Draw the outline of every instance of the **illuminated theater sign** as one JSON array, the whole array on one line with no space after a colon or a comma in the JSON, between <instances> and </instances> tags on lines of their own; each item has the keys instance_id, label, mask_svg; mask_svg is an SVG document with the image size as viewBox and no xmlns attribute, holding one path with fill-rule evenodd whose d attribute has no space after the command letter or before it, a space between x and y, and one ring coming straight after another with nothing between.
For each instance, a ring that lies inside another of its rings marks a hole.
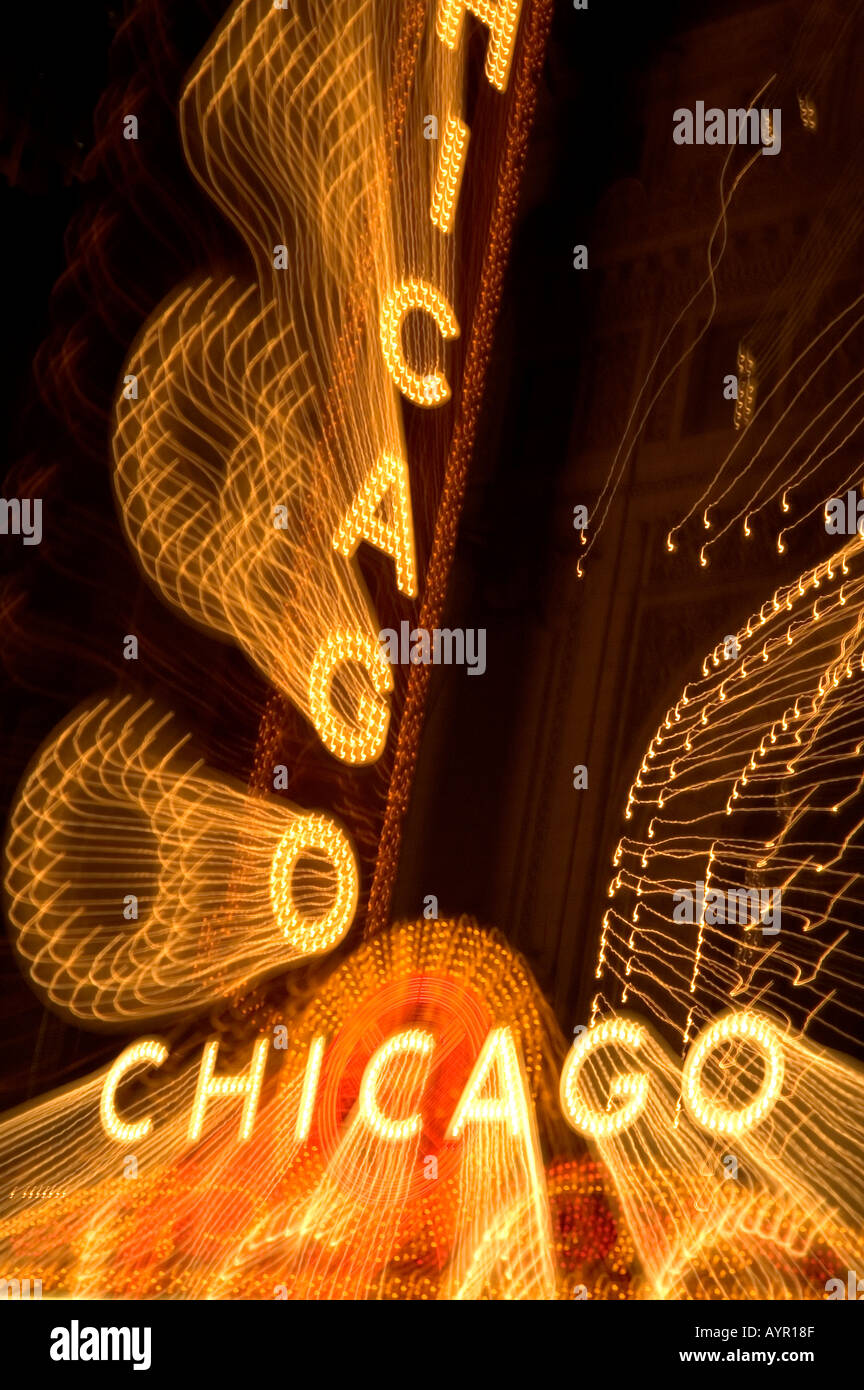
<instances>
[{"instance_id":1,"label":"illuminated theater sign","mask_svg":"<svg viewBox=\"0 0 864 1390\"><path fill-rule=\"evenodd\" d=\"M147 703L121 691L77 709L41 749L11 816L6 887L17 948L46 999L85 1024L182 1017L219 999L239 1000L252 983L337 947L360 917L367 936L385 927L430 673L424 664L395 662L380 635L391 630L438 631L491 342L550 6L546 0L445 0L435 5L348 0L296 9L249 0L234 7L193 72L180 104L187 162L247 246L247 273L207 270L175 289L146 323L125 365L116 405L113 443L115 500L129 545L159 596L187 620L236 645L270 685L246 786L193 760L187 733L157 697ZM125 884L122 932L113 927L105 878ZM132 827L104 848L102 817L106 803ZM482 78L467 113L471 45L478 48Z\"/></svg>"}]
</instances>

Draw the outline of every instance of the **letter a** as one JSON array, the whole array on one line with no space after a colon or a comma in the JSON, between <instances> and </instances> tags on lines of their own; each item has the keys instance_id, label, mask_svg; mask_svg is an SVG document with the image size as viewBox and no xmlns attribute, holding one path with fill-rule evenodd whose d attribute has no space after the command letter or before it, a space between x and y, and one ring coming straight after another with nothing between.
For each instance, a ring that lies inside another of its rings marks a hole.
<instances>
[{"instance_id":1,"label":"letter a","mask_svg":"<svg viewBox=\"0 0 864 1390\"><path fill-rule=\"evenodd\" d=\"M506 1123L512 1135L517 1136L526 1132L524 1085L518 1055L510 1028L502 1027L489 1033L454 1114L448 1133L450 1139L457 1139L466 1125L471 1122ZM494 1075L495 1079L494 1095L480 1095Z\"/></svg>"},{"instance_id":2,"label":"letter a","mask_svg":"<svg viewBox=\"0 0 864 1390\"><path fill-rule=\"evenodd\" d=\"M365 539L376 548L391 556L395 560L397 588L408 597L418 596L413 526L408 470L404 460L394 454L384 453L355 496L333 539L333 544L338 553L348 559L353 555L361 539ZM385 522L378 511L387 493L392 493L390 502L391 522Z\"/></svg>"},{"instance_id":3,"label":"letter a","mask_svg":"<svg viewBox=\"0 0 864 1390\"><path fill-rule=\"evenodd\" d=\"M685 108L680 108L673 113L673 143L692 145L694 140L693 123L693 116L691 111Z\"/></svg>"},{"instance_id":4,"label":"letter a","mask_svg":"<svg viewBox=\"0 0 864 1390\"><path fill-rule=\"evenodd\" d=\"M845 525L845 507L843 498L831 498L826 505L825 529L828 534L835 535L843 533Z\"/></svg>"},{"instance_id":5,"label":"letter a","mask_svg":"<svg viewBox=\"0 0 864 1390\"><path fill-rule=\"evenodd\" d=\"M673 893L673 901L674 905L672 918L673 922L693 923L694 919L693 894L689 889L683 889Z\"/></svg>"},{"instance_id":6,"label":"letter a","mask_svg":"<svg viewBox=\"0 0 864 1390\"><path fill-rule=\"evenodd\" d=\"M57 1327L52 1330L51 1335L52 1344L50 1348L50 1358L56 1361L68 1361L70 1357L70 1331L64 1327Z\"/></svg>"},{"instance_id":7,"label":"letter a","mask_svg":"<svg viewBox=\"0 0 864 1390\"><path fill-rule=\"evenodd\" d=\"M485 59L485 76L498 91L506 90L521 9L521 0L483 0L439 0L436 18L436 31L439 39L451 50L456 50L465 12L470 11L491 31Z\"/></svg>"}]
</instances>

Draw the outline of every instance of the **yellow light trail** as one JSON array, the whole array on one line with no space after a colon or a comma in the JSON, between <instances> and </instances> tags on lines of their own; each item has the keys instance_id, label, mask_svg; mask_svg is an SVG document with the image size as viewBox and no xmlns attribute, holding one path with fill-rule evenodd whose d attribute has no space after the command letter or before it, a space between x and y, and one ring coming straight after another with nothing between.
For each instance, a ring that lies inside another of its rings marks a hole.
<instances>
[{"instance_id":1,"label":"yellow light trail","mask_svg":"<svg viewBox=\"0 0 864 1390\"><path fill-rule=\"evenodd\" d=\"M0 1207L0 1252L42 1271L47 1294L74 1297L243 1297L336 1298L555 1298L557 1280L540 1139L561 1141L563 1126L539 1100L550 1097L562 1046L547 1006L520 959L495 935L466 920L404 924L354 951L288 1026L286 1047L261 1060L280 1014L275 1008L257 1043L173 1058L157 1037L145 1040L111 1067L0 1122L0 1154L16 1195ZM454 1119L464 1096L458 1139L435 1128ZM34 1191L58 1194L36 1201Z\"/></svg>"},{"instance_id":2,"label":"yellow light trail","mask_svg":"<svg viewBox=\"0 0 864 1390\"><path fill-rule=\"evenodd\" d=\"M130 1024L141 1019L191 1013L260 977L332 948L351 927L357 903L358 875L354 854L345 832L327 816L306 813L276 797L252 797L230 777L193 760L169 717L150 703L127 696L103 699L80 708L50 736L25 777L12 814L6 848L5 888L15 944L33 983L51 1003L84 1024Z\"/></svg>"},{"instance_id":3,"label":"yellow light trail","mask_svg":"<svg viewBox=\"0 0 864 1390\"><path fill-rule=\"evenodd\" d=\"M200 61L182 99L181 130L192 171L246 244L247 265L231 274L211 272L177 288L146 325L123 371L137 378L138 398L116 401L115 489L126 536L153 586L187 618L237 643L260 671L312 721L329 751L347 763L373 762L382 752L388 729L390 674L377 646L378 621L352 556L362 536L392 555L398 587L411 598L418 593L400 394L427 408L449 399L446 341L457 336L453 239L429 215L436 178L449 213L459 188L448 142L439 178L438 142L422 137L425 114L447 115L462 104L466 51L418 25L424 10L386 0L336 0L283 10L247 0L236 8ZM505 74L520 4L508 3L506 33L494 25L494 74ZM458 19L457 6L446 23L448 36Z\"/></svg>"},{"instance_id":4,"label":"yellow light trail","mask_svg":"<svg viewBox=\"0 0 864 1390\"><path fill-rule=\"evenodd\" d=\"M629 1215L631 1231L659 1293L673 1296L697 1252L723 1265L725 1296L779 1297L775 1265L756 1255L747 1229L783 1228L780 1243L791 1248L799 1231L827 1244L853 1267L864 1258L864 1080L860 1066L842 1052L860 1038L862 1006L860 851L864 685L864 541L857 536L826 561L776 591L735 635L735 648L721 640L658 726L631 787L625 812L628 828L617 845L598 949L592 1023L630 1009L654 1022L683 1055L701 1030L712 1023L722 1044L699 1079L705 1055L684 1061L683 1098L679 1064L642 1030L637 1074L650 1073L649 1101L622 1135L608 1124L595 1137ZM663 1195L660 1174L703 1172L707 1154L710 1172L699 1215ZM754 1044L758 1033L727 1034L715 1020L730 1007L770 1022L781 1042ZM608 1054L592 1093L607 1106L614 1077ZM724 1150L735 1156L749 1180L727 1183L719 1161ZM688 922L679 905L701 884L701 907ZM777 919L763 913L760 892L776 895Z\"/></svg>"}]
</instances>

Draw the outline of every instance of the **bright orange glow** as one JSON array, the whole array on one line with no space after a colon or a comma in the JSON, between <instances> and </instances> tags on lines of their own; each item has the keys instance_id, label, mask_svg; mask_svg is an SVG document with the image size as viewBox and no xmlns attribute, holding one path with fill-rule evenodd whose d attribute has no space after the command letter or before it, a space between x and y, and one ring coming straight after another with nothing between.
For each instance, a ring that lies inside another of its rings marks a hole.
<instances>
[{"instance_id":1,"label":"bright orange glow","mask_svg":"<svg viewBox=\"0 0 864 1390\"><path fill-rule=\"evenodd\" d=\"M387 293L382 304L380 318L380 332L382 351L389 373L403 395L417 405L427 407L440 406L450 398L451 391L445 376L438 369L424 374L415 370L407 363L401 344L401 329L406 316L413 311L421 311L432 318L440 334L445 341L458 337L459 327L452 309L443 294L433 286L421 280L412 279L399 283Z\"/></svg>"},{"instance_id":2,"label":"bright orange glow","mask_svg":"<svg viewBox=\"0 0 864 1390\"><path fill-rule=\"evenodd\" d=\"M578 1093L578 1077L584 1061L590 1053L610 1042L618 1042L637 1050L644 1041L646 1030L625 1020L613 1019L597 1024L574 1042L562 1072L560 1090L562 1108L568 1119L578 1130L597 1137L606 1137L622 1131L642 1112L647 1100L649 1082L646 1074L638 1074L616 1077L611 1090L611 1096L630 1096L629 1102L610 1113L593 1110L580 1101Z\"/></svg>"},{"instance_id":3,"label":"bright orange glow","mask_svg":"<svg viewBox=\"0 0 864 1390\"><path fill-rule=\"evenodd\" d=\"M82 1021L121 1023L193 1011L272 970L331 948L351 927L359 890L356 863L346 834L329 817L306 815L277 797L252 797L229 777L192 760L170 717L128 696L83 706L51 735L26 776L12 814L6 852L6 894L16 946L34 983L55 1005Z\"/></svg>"},{"instance_id":4,"label":"bright orange glow","mask_svg":"<svg viewBox=\"0 0 864 1390\"><path fill-rule=\"evenodd\" d=\"M269 1040L265 1038L257 1041L254 1048L252 1060L245 1075L215 1076L216 1059L219 1047L218 1039L207 1041L200 1065L198 1081L189 1124L188 1135L190 1142L198 1141L203 1130L205 1109L209 1098L244 1097L239 1139L247 1140L251 1134L260 1096L269 1045Z\"/></svg>"},{"instance_id":5,"label":"bright orange glow","mask_svg":"<svg viewBox=\"0 0 864 1390\"><path fill-rule=\"evenodd\" d=\"M678 1059L646 1031L639 1067L651 1078L644 1109L625 1132L597 1136L656 1297L702 1296L757 1297L791 1296L776 1264L828 1244L847 1269L864 1259L864 1190L856 1175L864 1171L863 1070L842 1051L859 1034L864 1005L852 933L861 903L855 848L860 839L860 736L864 543L857 535L829 559L776 591L735 635L724 635L657 727L630 790L599 940L592 1022L635 1008L678 1044ZM580 1090L603 1113L616 1075L629 1069L598 1052L580 1074ZM693 1205L668 1195L669 1174L702 1173ZM725 1180L724 1155L747 1172L747 1185ZM683 917L678 908L698 887L700 908ZM802 1284L800 1297L824 1297L824 1289Z\"/></svg>"},{"instance_id":6,"label":"bright orange glow","mask_svg":"<svg viewBox=\"0 0 864 1390\"><path fill-rule=\"evenodd\" d=\"M353 555L361 539L365 539L381 551L393 557L396 567L396 580L399 590L410 598L417 596L417 579L409 478L406 464L400 457L384 454L367 478L334 536L334 548L347 559ZM378 514L378 509L388 493L392 494L392 521L386 523Z\"/></svg>"},{"instance_id":7,"label":"bright orange glow","mask_svg":"<svg viewBox=\"0 0 864 1390\"><path fill-rule=\"evenodd\" d=\"M430 211L432 223L446 234L451 233L453 229L470 133L469 129L456 114L452 114L447 117L441 143Z\"/></svg>"},{"instance_id":8,"label":"bright orange glow","mask_svg":"<svg viewBox=\"0 0 864 1390\"><path fill-rule=\"evenodd\" d=\"M79 1297L98 1289L115 1297L271 1297L284 1284L290 1298L449 1297L535 1298L557 1296L553 1237L534 1114L538 1094L550 1084L561 1043L549 1040L550 1015L524 967L499 939L468 922L425 922L395 929L353 952L287 1029L288 1047L269 1049L272 1015L254 1047L210 1038L201 1053L165 1060L145 1090L131 1080L121 1096L122 1123L134 1127L147 1117L148 1131L106 1132L98 1122L99 1108L132 1057L0 1123L0 1150L13 1192L0 1217L0 1254L12 1240L19 1255L43 1271L52 1291ZM475 1103L490 1099L502 1107L468 1119L457 1139L447 1132L484 1049L487 1056ZM123 1175L130 1148L138 1167L134 1181ZM33 1191L62 1194L34 1201Z\"/></svg>"},{"instance_id":9,"label":"bright orange glow","mask_svg":"<svg viewBox=\"0 0 864 1390\"><path fill-rule=\"evenodd\" d=\"M465 14L470 11L488 27L490 32L485 64L486 77L500 92L506 89L521 9L522 0L437 0L436 29L441 40L451 48L455 48L459 42Z\"/></svg>"},{"instance_id":10,"label":"bright orange glow","mask_svg":"<svg viewBox=\"0 0 864 1390\"><path fill-rule=\"evenodd\" d=\"M505 1124L512 1135L518 1135L524 1128L522 1112L519 1105L521 1082L518 1059L510 1033L505 1028L490 1032L451 1122L449 1133L451 1138L458 1138L466 1125L480 1123ZM491 1096L481 1094L493 1078L493 1092Z\"/></svg>"},{"instance_id":11,"label":"bright orange glow","mask_svg":"<svg viewBox=\"0 0 864 1390\"><path fill-rule=\"evenodd\" d=\"M428 1058L434 1050L435 1040L432 1034L421 1029L409 1029L392 1037L379 1048L367 1066L360 1089L359 1110L361 1117L377 1136L392 1141L401 1141L417 1136L422 1128L423 1118L420 1112L399 1120L389 1118L381 1111L377 1094L380 1077L396 1058L404 1068L412 1064L405 1059Z\"/></svg>"},{"instance_id":12,"label":"bright orange glow","mask_svg":"<svg viewBox=\"0 0 864 1390\"><path fill-rule=\"evenodd\" d=\"M299 817L284 834L273 856L270 881L271 899L274 915L286 938L306 954L327 951L345 935L353 920L357 904L358 888L357 867L350 844L344 832L324 815ZM332 904L319 918L313 919L298 905L294 887L299 859L312 860L313 856L320 856L335 872L337 885Z\"/></svg>"},{"instance_id":13,"label":"bright orange glow","mask_svg":"<svg viewBox=\"0 0 864 1390\"><path fill-rule=\"evenodd\" d=\"M169 1056L169 1049L157 1039L143 1039L127 1047L108 1071L101 1094L100 1107L100 1116L103 1128L111 1138L128 1145L146 1138L151 1130L153 1121L151 1115L133 1125L122 1121L116 1110L115 1099L120 1084L128 1072L145 1064L161 1066Z\"/></svg>"},{"instance_id":14,"label":"bright orange glow","mask_svg":"<svg viewBox=\"0 0 864 1390\"><path fill-rule=\"evenodd\" d=\"M417 135L425 112L461 109L466 55L452 52L428 29L422 44L407 6L370 0L335 0L287 9L241 0L200 60L182 97L181 126L187 158L197 178L245 243L246 261L233 275L202 274L177 288L146 324L123 370L139 382L138 399L117 398L114 439L115 491L125 534L149 580L165 600L192 621L236 643L263 675L311 720L336 758L349 745L334 737L315 700L312 666L334 632L354 632L358 643L373 642L381 626L359 574L348 561L358 534L351 514L383 459L392 461L394 518L362 527L360 533L395 556L399 587L412 598L420 589L410 537L410 504L394 463L407 457L398 387L426 406L445 400L450 390L427 347L412 345L416 373L405 364L399 339L402 315L413 307L426 311L445 338L454 337L455 251L429 217L434 149ZM361 662L344 670L346 707L378 703Z\"/></svg>"},{"instance_id":15,"label":"bright orange glow","mask_svg":"<svg viewBox=\"0 0 864 1390\"><path fill-rule=\"evenodd\" d=\"M549 1012L523 965L497 937L463 921L400 926L352 953L322 986L323 972L274 983L287 966L325 954L346 935L362 895L353 849L337 822L261 792L270 769L259 744L251 792L186 755L186 739L153 705L127 696L89 703L50 737L24 783L12 818L6 884L17 947L35 985L77 1021L126 1026L159 1017L182 1020L177 1048L148 1037L128 1046L113 1065L0 1122L0 1157L14 1184L0 1199L0 1250L44 1270L53 1297L269 1297L284 1284L292 1297L555 1297L552 1233L535 1111L560 1046ZM461 120L468 68L459 7L424 6L347 0L283 8L239 0L196 65L182 98L180 127L189 166L243 243L230 272L210 267L174 289L145 324L122 370L138 387L115 401L114 489L125 535L148 581L181 616L237 646L269 684L311 723L325 749L350 769L374 762L387 744L394 677L378 643L379 622L354 557L362 539L393 559L397 587L406 598L421 597L401 396L429 408L451 399L443 346L458 336L454 222L469 132ZM448 457L439 529L427 494L418 489L434 540L426 601L439 602L445 531L454 519L494 317L534 80L526 59L522 103L502 112L502 184L494 199L496 231L475 287L480 330L468 341L469 403ZM478 4L490 30L485 70L500 92L507 86L521 6ZM419 135L427 112L448 113L439 151Z\"/></svg>"},{"instance_id":16,"label":"bright orange glow","mask_svg":"<svg viewBox=\"0 0 864 1390\"><path fill-rule=\"evenodd\" d=\"M357 631L338 629L328 634L315 656L310 675L309 700L311 717L325 745L344 762L359 764L372 762L379 756L385 744L389 722L389 706L384 698L393 688L392 672L377 638ZM334 707L332 684L337 667L341 676L357 668L365 669L370 679L374 696L363 693L358 702L354 720L342 718Z\"/></svg>"},{"instance_id":17,"label":"bright orange glow","mask_svg":"<svg viewBox=\"0 0 864 1390\"><path fill-rule=\"evenodd\" d=\"M683 1091L685 1102L694 1118L703 1126L719 1133L739 1135L761 1122L781 1093L784 1071L782 1044L774 1031L766 1021L755 1016L743 1014L720 1019L705 1029L696 1041L688 1054L683 1071ZM720 1044L732 1038L750 1039L766 1058L765 1077L757 1097L745 1107L734 1110L716 1105L705 1097L701 1083L702 1073L708 1054Z\"/></svg>"}]
</instances>

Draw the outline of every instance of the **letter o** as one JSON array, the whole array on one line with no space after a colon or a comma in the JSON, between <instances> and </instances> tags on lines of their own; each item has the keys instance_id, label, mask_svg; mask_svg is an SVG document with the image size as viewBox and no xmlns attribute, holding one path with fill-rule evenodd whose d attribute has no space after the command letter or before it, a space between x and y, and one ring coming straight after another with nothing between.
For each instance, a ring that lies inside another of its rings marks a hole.
<instances>
[{"instance_id":1,"label":"letter o","mask_svg":"<svg viewBox=\"0 0 864 1390\"><path fill-rule=\"evenodd\" d=\"M310 815L298 818L281 839L273 856L270 880L270 894L274 915L285 936L305 955L327 951L343 937L353 921L358 899L358 874L355 857L348 837L334 822L324 815ZM292 873L303 852L318 851L327 856L337 875L337 888L333 903L323 915L313 918L302 915L294 902L292 892Z\"/></svg>"},{"instance_id":2,"label":"letter o","mask_svg":"<svg viewBox=\"0 0 864 1390\"><path fill-rule=\"evenodd\" d=\"M782 1088L785 1067L782 1045L775 1029L763 1018L754 1014L739 1012L715 1021L697 1036L685 1060L682 1076L682 1092L685 1105L692 1118L706 1129L723 1134L742 1134L762 1121L773 1106ZM762 1050L766 1063L765 1077L759 1092L753 1101L743 1109L731 1110L706 1099L701 1086L702 1073L709 1054L720 1044L734 1038L751 1041Z\"/></svg>"}]
</instances>

